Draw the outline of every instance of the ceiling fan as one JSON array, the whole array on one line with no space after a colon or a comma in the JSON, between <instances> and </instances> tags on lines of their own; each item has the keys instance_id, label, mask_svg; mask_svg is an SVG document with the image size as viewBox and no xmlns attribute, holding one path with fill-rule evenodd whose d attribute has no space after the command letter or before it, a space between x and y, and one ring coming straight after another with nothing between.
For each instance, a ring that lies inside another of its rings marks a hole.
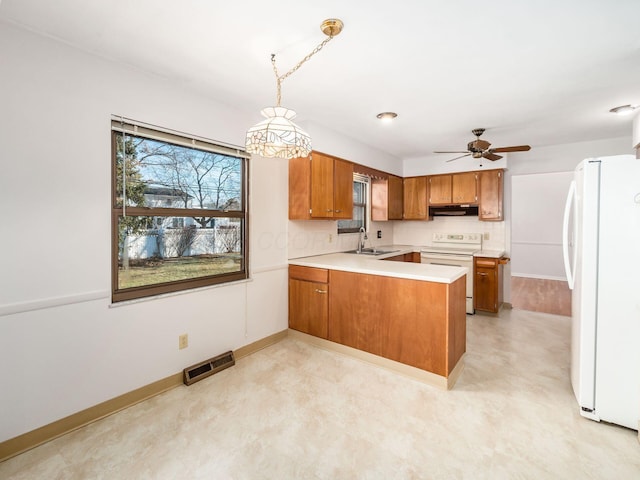
<instances>
[{"instance_id":1,"label":"ceiling fan","mask_svg":"<svg viewBox=\"0 0 640 480\"><path fill-rule=\"evenodd\" d=\"M434 153L463 153L463 155L447 160L447 162L453 161L470 155L474 158L485 158L492 161L502 158L502 156L495 153L517 152L524 151L529 151L531 147L527 145L493 148L489 148L491 144L487 141L479 138L485 131L484 127L472 130L472 132L477 138L467 144L467 151L434 151Z\"/></svg>"}]
</instances>

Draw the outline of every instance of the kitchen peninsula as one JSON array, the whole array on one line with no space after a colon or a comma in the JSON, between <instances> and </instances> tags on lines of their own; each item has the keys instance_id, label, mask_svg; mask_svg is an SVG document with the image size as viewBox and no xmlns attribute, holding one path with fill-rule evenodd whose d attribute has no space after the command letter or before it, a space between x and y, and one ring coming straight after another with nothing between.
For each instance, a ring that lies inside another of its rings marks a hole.
<instances>
[{"instance_id":1,"label":"kitchen peninsula","mask_svg":"<svg viewBox=\"0 0 640 480\"><path fill-rule=\"evenodd\" d=\"M289 260L289 326L292 334L323 347L354 355L443 388L451 388L462 370L466 341L465 285L466 268L414 263L413 247L385 247L386 253L375 255L348 253L335 253Z\"/></svg>"}]
</instances>

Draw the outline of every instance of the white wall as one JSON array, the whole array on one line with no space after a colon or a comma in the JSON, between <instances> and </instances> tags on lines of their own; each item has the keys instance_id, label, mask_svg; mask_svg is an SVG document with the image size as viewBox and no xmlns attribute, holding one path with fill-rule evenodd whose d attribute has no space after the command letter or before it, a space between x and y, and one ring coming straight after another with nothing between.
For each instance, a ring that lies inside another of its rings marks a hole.
<instances>
[{"instance_id":1,"label":"white wall","mask_svg":"<svg viewBox=\"0 0 640 480\"><path fill-rule=\"evenodd\" d=\"M187 87L98 57L0 22L0 56L3 70L0 76L0 143L2 147L0 183L0 215L3 220L0 251L14 253L0 257L0 373L4 381L0 393L0 442L16 436L178 372L189 365L230 349L235 349L287 328L287 267L289 234L287 161L254 157L250 162L250 281L110 306L110 118L114 114L230 144L243 145L246 128L255 122L256 113L236 110L189 91ZM314 139L314 148L394 173L399 173L399 160L312 124L307 127ZM295 226L293 237L304 244L292 252L333 249L337 241L314 244L314 227L335 229L335 221ZM189 348L178 351L178 335L189 333ZM388 223L376 229L384 229L386 238L392 238L392 226ZM27 236L20 232L33 231L35 226L41 235Z\"/></svg>"},{"instance_id":2,"label":"white wall","mask_svg":"<svg viewBox=\"0 0 640 480\"><path fill-rule=\"evenodd\" d=\"M439 154L420 157L406 158L403 163L403 175L406 177L410 176L433 175L469 171L487 170L494 169L504 169L508 168L509 156L505 154L502 159L495 161L491 161L484 159L477 159L470 157L465 157L454 161L448 162L447 160L457 157L457 154Z\"/></svg>"},{"instance_id":3,"label":"white wall","mask_svg":"<svg viewBox=\"0 0 640 480\"><path fill-rule=\"evenodd\" d=\"M512 176L512 189L511 210L512 214L511 229L512 234L511 247L511 275L558 280L566 280L563 264L562 251L562 226L565 201L570 183L573 178L573 171Z\"/></svg>"},{"instance_id":4,"label":"white wall","mask_svg":"<svg viewBox=\"0 0 640 480\"><path fill-rule=\"evenodd\" d=\"M394 156L380 151L353 139L341 135L326 128L311 122L301 123L313 137L313 149L360 164L365 165L385 172L401 176L403 171L403 164L402 160Z\"/></svg>"},{"instance_id":5,"label":"white wall","mask_svg":"<svg viewBox=\"0 0 640 480\"><path fill-rule=\"evenodd\" d=\"M183 370L186 366L230 349L234 349L287 328L287 164L281 160L251 159L250 171L250 281L110 307L110 116L115 114L228 143L243 144L245 128L255 120L255 115L230 109L161 79L93 56L5 24L0 24L0 56L3 70L0 79L0 143L2 147L0 183L0 216L3 220L0 289L0 370L3 382L0 392L0 442ZM178 334L189 333L189 348L178 351ZM38 235L25 235L37 229Z\"/></svg>"},{"instance_id":6,"label":"white wall","mask_svg":"<svg viewBox=\"0 0 640 480\"><path fill-rule=\"evenodd\" d=\"M514 194L512 182L513 176L522 175L573 171L579 162L585 158L633 153L630 136L625 137L532 148L529 152L522 152L511 156L509 160L509 168L505 173L505 243L516 267L520 261L518 252L512 252L512 199ZM538 222L537 227L542 231L541 235L546 238L553 237L557 224L552 222ZM510 302L510 282L505 281L504 300ZM513 270L513 264L506 264L505 269L505 279L509 279ZM531 209L535 209L536 198L530 197ZM524 203L519 208L525 211L529 210L528 204ZM564 199L556 206L560 210L564 209ZM558 264L556 259L553 267L557 272Z\"/></svg>"}]
</instances>

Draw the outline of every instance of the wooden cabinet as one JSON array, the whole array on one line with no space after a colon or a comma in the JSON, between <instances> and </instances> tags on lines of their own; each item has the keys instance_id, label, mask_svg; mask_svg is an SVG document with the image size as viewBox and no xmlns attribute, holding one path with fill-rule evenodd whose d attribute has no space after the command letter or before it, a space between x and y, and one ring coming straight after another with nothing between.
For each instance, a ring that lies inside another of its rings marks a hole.
<instances>
[{"instance_id":1,"label":"wooden cabinet","mask_svg":"<svg viewBox=\"0 0 640 480\"><path fill-rule=\"evenodd\" d=\"M447 377L464 353L466 346L465 279L461 278L451 284L438 283L382 276L330 270L331 297L329 316L329 340L409 365Z\"/></svg>"},{"instance_id":2,"label":"wooden cabinet","mask_svg":"<svg viewBox=\"0 0 640 480\"><path fill-rule=\"evenodd\" d=\"M438 175L429 177L429 205L451 204L451 175Z\"/></svg>"},{"instance_id":3,"label":"wooden cabinet","mask_svg":"<svg viewBox=\"0 0 640 480\"><path fill-rule=\"evenodd\" d=\"M509 259L503 258L474 257L474 309L494 313L498 313L503 301L503 297L502 293L503 287L503 264L507 263Z\"/></svg>"},{"instance_id":4,"label":"wooden cabinet","mask_svg":"<svg viewBox=\"0 0 640 480\"><path fill-rule=\"evenodd\" d=\"M403 179L403 219L408 220L424 220L428 219L427 197L427 176L421 176L419 177L408 177Z\"/></svg>"},{"instance_id":5,"label":"wooden cabinet","mask_svg":"<svg viewBox=\"0 0 640 480\"><path fill-rule=\"evenodd\" d=\"M322 338L327 339L328 333L328 317L329 295L328 271L323 269L290 265L289 270L289 328Z\"/></svg>"},{"instance_id":6,"label":"wooden cabinet","mask_svg":"<svg viewBox=\"0 0 640 480\"><path fill-rule=\"evenodd\" d=\"M389 193L388 196L389 200L388 215L388 220L402 220L403 216L403 178L392 175L389 175L388 182Z\"/></svg>"},{"instance_id":7,"label":"wooden cabinet","mask_svg":"<svg viewBox=\"0 0 640 480\"><path fill-rule=\"evenodd\" d=\"M386 258L383 260L388 261L408 262L417 263L421 263L420 252L411 252Z\"/></svg>"},{"instance_id":8,"label":"wooden cabinet","mask_svg":"<svg viewBox=\"0 0 640 480\"><path fill-rule=\"evenodd\" d=\"M350 219L353 214L353 163L318 152L313 152L310 157L294 158L289 161L289 219L295 220L314 219Z\"/></svg>"},{"instance_id":9,"label":"wooden cabinet","mask_svg":"<svg viewBox=\"0 0 640 480\"><path fill-rule=\"evenodd\" d=\"M466 172L446 175L438 175L429 177L429 205L464 204L476 204L478 200L477 193L477 182L478 176L476 172Z\"/></svg>"},{"instance_id":10,"label":"wooden cabinet","mask_svg":"<svg viewBox=\"0 0 640 480\"><path fill-rule=\"evenodd\" d=\"M393 175L389 175L388 178L371 178L371 220L376 221L401 220L403 212L403 179Z\"/></svg>"},{"instance_id":11,"label":"wooden cabinet","mask_svg":"<svg viewBox=\"0 0 640 480\"><path fill-rule=\"evenodd\" d=\"M358 165L358 172L371 176L371 220L376 221L399 220L430 220L428 205L478 205L478 219L482 221L500 221L504 220L503 205L503 170L488 170L440 175L401 178ZM289 220L324 219L351 219L353 214L353 180L354 164L345 160L318 152L314 152L309 157L290 159L289 164Z\"/></svg>"},{"instance_id":12,"label":"wooden cabinet","mask_svg":"<svg viewBox=\"0 0 640 480\"><path fill-rule=\"evenodd\" d=\"M452 203L457 204L476 204L478 201L477 190L478 174L475 172L466 172L452 175Z\"/></svg>"},{"instance_id":13,"label":"wooden cabinet","mask_svg":"<svg viewBox=\"0 0 640 480\"><path fill-rule=\"evenodd\" d=\"M486 170L480 172L478 181L479 189L479 220L488 221L501 221L504 219L503 208L503 170Z\"/></svg>"}]
</instances>

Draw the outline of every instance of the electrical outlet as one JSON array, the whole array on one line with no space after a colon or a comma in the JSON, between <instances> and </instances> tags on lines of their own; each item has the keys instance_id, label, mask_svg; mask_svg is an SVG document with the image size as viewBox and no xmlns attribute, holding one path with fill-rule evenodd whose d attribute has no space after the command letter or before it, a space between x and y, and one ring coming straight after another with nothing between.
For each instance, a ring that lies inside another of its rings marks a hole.
<instances>
[{"instance_id":1,"label":"electrical outlet","mask_svg":"<svg viewBox=\"0 0 640 480\"><path fill-rule=\"evenodd\" d=\"M328 242L331 243L333 242L333 234L330 233L328 236Z\"/></svg>"},{"instance_id":2,"label":"electrical outlet","mask_svg":"<svg viewBox=\"0 0 640 480\"><path fill-rule=\"evenodd\" d=\"M188 347L188 333L187 335L186 333L179 336L179 349L183 349Z\"/></svg>"},{"instance_id":3,"label":"electrical outlet","mask_svg":"<svg viewBox=\"0 0 640 480\"><path fill-rule=\"evenodd\" d=\"M379 230L377 232L377 238L380 239L382 238L382 232L383 231Z\"/></svg>"},{"instance_id":4,"label":"electrical outlet","mask_svg":"<svg viewBox=\"0 0 640 480\"><path fill-rule=\"evenodd\" d=\"M490 235L489 232L485 232L483 238L486 242L487 241L490 239Z\"/></svg>"}]
</instances>

